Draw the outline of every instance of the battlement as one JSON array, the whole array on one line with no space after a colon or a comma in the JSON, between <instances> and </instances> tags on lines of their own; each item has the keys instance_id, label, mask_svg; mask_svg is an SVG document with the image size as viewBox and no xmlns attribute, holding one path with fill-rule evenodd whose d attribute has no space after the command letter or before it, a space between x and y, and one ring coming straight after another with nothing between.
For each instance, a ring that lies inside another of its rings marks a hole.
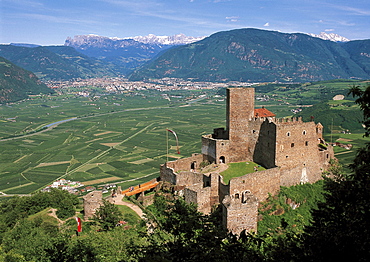
<instances>
[{"instance_id":1,"label":"battlement","mask_svg":"<svg viewBox=\"0 0 370 262\"><path fill-rule=\"evenodd\" d=\"M275 122L278 124L290 125L295 124L299 124L303 123L302 117L294 117L290 118L279 118L275 119Z\"/></svg>"}]
</instances>

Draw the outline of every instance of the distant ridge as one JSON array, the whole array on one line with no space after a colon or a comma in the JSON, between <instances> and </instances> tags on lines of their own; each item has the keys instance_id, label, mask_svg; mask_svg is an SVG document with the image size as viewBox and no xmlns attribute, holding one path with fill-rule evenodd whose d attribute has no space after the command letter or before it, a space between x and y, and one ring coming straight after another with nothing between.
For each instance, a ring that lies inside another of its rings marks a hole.
<instances>
[{"instance_id":1,"label":"distant ridge","mask_svg":"<svg viewBox=\"0 0 370 262\"><path fill-rule=\"evenodd\" d=\"M50 89L44 84L31 72L23 69L15 65L9 61L2 57L0 57L0 103L11 102L27 98L29 95L33 95L43 93L53 93L54 91Z\"/></svg>"},{"instance_id":2,"label":"distant ridge","mask_svg":"<svg viewBox=\"0 0 370 262\"><path fill-rule=\"evenodd\" d=\"M267 82L279 81L284 82L318 81L344 78L365 79L370 78L369 64L370 60L369 40L362 40L339 43L324 40L301 33L283 33L250 28L220 32L216 33L200 41L186 45L175 47L168 50L140 69L136 70L130 77L131 80L168 77L183 78L190 78L202 81L226 81ZM356 48L349 51L348 46ZM353 42L359 43L353 46Z\"/></svg>"},{"instance_id":3,"label":"distant ridge","mask_svg":"<svg viewBox=\"0 0 370 262\"><path fill-rule=\"evenodd\" d=\"M180 34L172 36L156 36L151 34L147 36L140 36L125 38L107 37L96 35L77 35L72 38L70 37L67 38L64 45L75 48L78 51L88 56L96 58L106 62L114 64L119 73L126 74L131 72L156 56L161 52L173 46L186 44L195 42L205 37L191 37Z\"/></svg>"},{"instance_id":4,"label":"distant ridge","mask_svg":"<svg viewBox=\"0 0 370 262\"><path fill-rule=\"evenodd\" d=\"M29 47L9 45L0 45L0 55L18 66L35 73L40 78L46 80L69 80L75 78L102 77L103 76L115 76L118 74L111 68L114 67L97 59L86 56L78 52L74 48L63 46L40 46L31 48Z\"/></svg>"},{"instance_id":5,"label":"distant ridge","mask_svg":"<svg viewBox=\"0 0 370 262\"><path fill-rule=\"evenodd\" d=\"M127 38L129 39L133 39L139 42L150 44L172 45L181 45L193 43L201 40L205 38L205 36L199 37L197 37L187 36L183 34L179 34L171 36L157 36L153 34L150 34L146 36L138 36Z\"/></svg>"}]
</instances>

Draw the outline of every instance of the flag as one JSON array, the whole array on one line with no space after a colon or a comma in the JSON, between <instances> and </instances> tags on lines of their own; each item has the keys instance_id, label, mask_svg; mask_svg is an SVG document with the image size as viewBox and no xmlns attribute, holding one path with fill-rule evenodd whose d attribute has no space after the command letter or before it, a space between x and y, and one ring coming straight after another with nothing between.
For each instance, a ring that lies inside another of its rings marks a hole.
<instances>
[{"instance_id":1,"label":"flag","mask_svg":"<svg viewBox=\"0 0 370 262\"><path fill-rule=\"evenodd\" d=\"M77 232L82 232L82 226L81 219L79 217L75 217L77 224Z\"/></svg>"},{"instance_id":2,"label":"flag","mask_svg":"<svg viewBox=\"0 0 370 262\"><path fill-rule=\"evenodd\" d=\"M177 134L176 135L175 131L168 129L166 129L166 130L174 135L176 139L177 147L177 153L180 154L179 148L179 144Z\"/></svg>"}]
</instances>

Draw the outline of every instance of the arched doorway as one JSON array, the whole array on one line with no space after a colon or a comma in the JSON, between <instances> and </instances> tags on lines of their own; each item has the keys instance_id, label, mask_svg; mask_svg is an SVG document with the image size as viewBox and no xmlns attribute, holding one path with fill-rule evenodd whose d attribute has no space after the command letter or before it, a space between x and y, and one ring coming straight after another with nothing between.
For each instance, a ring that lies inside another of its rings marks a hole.
<instances>
[{"instance_id":1,"label":"arched doorway","mask_svg":"<svg viewBox=\"0 0 370 262\"><path fill-rule=\"evenodd\" d=\"M195 170L196 168L196 161L195 161L191 163L191 167L190 168L191 170Z\"/></svg>"},{"instance_id":2,"label":"arched doorway","mask_svg":"<svg viewBox=\"0 0 370 262\"><path fill-rule=\"evenodd\" d=\"M222 155L219 159L219 163L221 164L225 163L225 157L223 156Z\"/></svg>"}]
</instances>

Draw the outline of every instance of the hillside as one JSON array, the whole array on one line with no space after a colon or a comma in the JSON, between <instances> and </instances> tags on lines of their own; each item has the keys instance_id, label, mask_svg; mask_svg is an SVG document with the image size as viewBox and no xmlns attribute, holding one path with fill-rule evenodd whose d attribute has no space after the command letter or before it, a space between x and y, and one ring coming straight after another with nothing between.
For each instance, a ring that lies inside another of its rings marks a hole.
<instances>
[{"instance_id":1,"label":"hillside","mask_svg":"<svg viewBox=\"0 0 370 262\"><path fill-rule=\"evenodd\" d=\"M9 102L15 101L27 98L29 94L50 93L55 92L48 88L45 84L41 83L35 75L31 72L25 70L13 64L9 61L0 56L0 103Z\"/></svg>"},{"instance_id":2,"label":"hillside","mask_svg":"<svg viewBox=\"0 0 370 262\"><path fill-rule=\"evenodd\" d=\"M105 62L114 64L118 72L122 74L126 74L132 71L154 57L160 52L172 46L173 45L165 45L157 43L145 43L137 41L133 39L121 39L111 38L93 35L80 35L73 38L67 38L64 45L69 47L73 47L79 52L87 56L96 58Z\"/></svg>"},{"instance_id":3,"label":"hillside","mask_svg":"<svg viewBox=\"0 0 370 262\"><path fill-rule=\"evenodd\" d=\"M360 62L356 61L355 54L361 54L362 43L369 40L358 41L356 52L351 56L346 47L351 48L353 44L349 42L342 44L324 40L304 34L297 33L291 34L255 29L239 29L216 33L198 42L170 49L154 60L132 74L130 78L136 80L147 78L161 78L166 77L189 78L206 81L294 81L315 81L344 78L355 78L366 79L370 77L366 66L370 61L370 57L362 55Z\"/></svg>"},{"instance_id":4,"label":"hillside","mask_svg":"<svg viewBox=\"0 0 370 262\"><path fill-rule=\"evenodd\" d=\"M364 71L368 74L370 74L370 40L359 40L355 41L352 41L342 44L342 47L349 53L350 57L352 60L357 62Z\"/></svg>"},{"instance_id":5,"label":"hillside","mask_svg":"<svg viewBox=\"0 0 370 262\"><path fill-rule=\"evenodd\" d=\"M34 73L40 78L47 80L67 80L75 78L101 77L104 76L114 76L117 74L109 67L113 67L97 59L89 57L78 52L74 48L63 46L51 46L30 48L22 46L4 45L0 45L0 55L13 63Z\"/></svg>"}]
</instances>

